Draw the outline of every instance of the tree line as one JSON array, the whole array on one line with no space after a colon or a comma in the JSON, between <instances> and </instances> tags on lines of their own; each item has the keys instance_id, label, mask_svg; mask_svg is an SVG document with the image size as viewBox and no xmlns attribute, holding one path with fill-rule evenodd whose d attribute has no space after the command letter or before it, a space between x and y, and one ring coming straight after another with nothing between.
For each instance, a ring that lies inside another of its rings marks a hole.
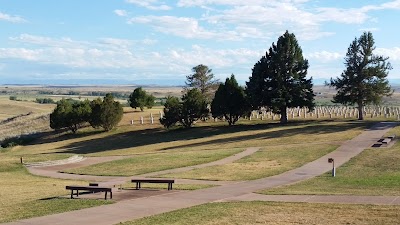
<instances>
[{"instance_id":1,"label":"tree line","mask_svg":"<svg viewBox=\"0 0 400 225\"><path fill-rule=\"evenodd\" d=\"M159 122L167 128L177 125L190 128L197 120L206 120L211 116L215 118L224 119L232 126L242 117L249 116L252 110L264 110L280 115L280 123L288 123L287 108L304 107L311 111L315 108L312 78L307 78L307 73L309 66L308 60L304 58L301 48L294 34L286 31L266 52L252 68L252 73L245 87L241 87L233 74L223 82L217 80L209 67L201 64L192 68L193 73L187 76L182 97L167 96L164 105L164 113ZM390 96L393 92L387 80L388 71L392 69L387 57L372 54L376 46L371 32L364 32L359 38L355 38L349 47L345 59L346 68L340 76L324 84L334 88L338 91L332 102L347 105L357 104L359 111L359 120L363 119L363 107L371 103L378 104L384 96ZM74 102L64 99L58 102L56 107L50 117L50 124L53 129L68 129L74 133L81 127L88 123L95 128L102 128L107 131L115 127L122 118L123 112L121 104L115 101L113 96L110 92L102 99L80 101ZM144 107L153 108L155 101L155 97L139 87L134 90L129 96L128 103L133 108L138 108L143 111Z\"/></svg>"},{"instance_id":2,"label":"tree line","mask_svg":"<svg viewBox=\"0 0 400 225\"><path fill-rule=\"evenodd\" d=\"M187 76L186 86L183 91L183 95L180 99L176 97L168 97L164 105L164 116L160 120L161 124L167 128L178 124L184 127L190 127L198 120L208 118L211 114L214 118L225 119L229 125L234 125L240 117L248 116L252 110L262 110L271 111L276 114L280 114L280 122L285 124L288 120L287 115L287 108L298 107L305 107L311 111L315 108L312 78L306 77L309 66L308 60L303 57L302 50L294 34L286 31L266 52L254 66L250 77L244 88L239 86L233 74L222 83L215 79L211 69L202 64L192 68L193 74ZM345 59L346 68L340 76L324 84L336 89L337 93L332 102L347 105L357 104L359 115L359 120L363 120L363 107L369 104L379 104L383 96L390 96L393 92L387 79L388 71L392 69L387 57L373 54L375 43L371 32L364 32L360 37L355 39L349 46Z\"/></svg>"}]
</instances>

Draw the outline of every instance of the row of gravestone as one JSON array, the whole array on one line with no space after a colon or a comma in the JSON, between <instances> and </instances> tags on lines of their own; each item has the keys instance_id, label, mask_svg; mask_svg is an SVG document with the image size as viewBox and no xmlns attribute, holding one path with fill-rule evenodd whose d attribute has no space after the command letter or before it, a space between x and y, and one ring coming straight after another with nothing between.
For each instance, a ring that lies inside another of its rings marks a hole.
<instances>
[{"instance_id":1,"label":"row of gravestone","mask_svg":"<svg viewBox=\"0 0 400 225\"><path fill-rule=\"evenodd\" d=\"M311 111L306 108L287 108L287 115L288 119L292 119L299 118L297 119L316 118L358 118L358 109L349 107L341 106L334 106L326 107L320 106ZM394 118L400 120L400 107L363 107L363 113L365 117L375 118L379 117L390 118ZM249 117L245 117L242 119L251 120L279 120L281 116L280 114L275 114L270 111L261 110L259 111L253 111ZM150 113L149 117L140 116L136 122L132 117L130 124L150 124L159 123L159 118L163 118L163 112L160 111L156 116ZM206 121L213 121L215 122L220 121L216 118L211 118ZM226 119L222 119L223 121Z\"/></svg>"}]
</instances>

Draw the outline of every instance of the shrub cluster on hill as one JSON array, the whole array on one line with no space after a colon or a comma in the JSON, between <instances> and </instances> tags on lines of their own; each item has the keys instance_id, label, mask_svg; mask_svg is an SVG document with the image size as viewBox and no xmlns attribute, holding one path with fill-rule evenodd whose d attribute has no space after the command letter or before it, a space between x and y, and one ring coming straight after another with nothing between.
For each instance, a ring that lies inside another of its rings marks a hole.
<instances>
[{"instance_id":1,"label":"shrub cluster on hill","mask_svg":"<svg viewBox=\"0 0 400 225\"><path fill-rule=\"evenodd\" d=\"M122 118L123 114L123 109L120 103L114 100L113 94L108 94L102 99L99 98L92 101L87 100L83 101L72 101L67 99L63 99L58 102L56 107L50 115L50 127L56 130L67 129L74 133L76 133L78 129L88 124L89 124L94 128L102 128L107 131L113 129L119 122Z\"/></svg>"}]
</instances>

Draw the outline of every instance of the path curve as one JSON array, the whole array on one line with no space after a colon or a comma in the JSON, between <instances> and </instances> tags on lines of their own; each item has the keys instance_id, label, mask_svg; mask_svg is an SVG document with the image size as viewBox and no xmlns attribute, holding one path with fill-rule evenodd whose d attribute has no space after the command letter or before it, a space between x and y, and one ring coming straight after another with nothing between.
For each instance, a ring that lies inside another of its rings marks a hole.
<instances>
[{"instance_id":1,"label":"path curve","mask_svg":"<svg viewBox=\"0 0 400 225\"><path fill-rule=\"evenodd\" d=\"M90 208L58 214L28 219L7 224L9 225L24 225L28 224L32 225L57 224L69 225L80 224L86 224L109 225L175 210L194 206L206 203L220 201L245 195L259 190L297 182L320 175L330 170L331 166L327 161L328 158L335 158L335 164L339 166L346 162L361 152L365 149L370 147L386 133L392 128L398 124L382 122L377 124L372 127L353 139L346 142L336 150L316 160L296 169L291 170L279 175L274 176L251 181L246 181L215 187L187 192L176 192L163 195L149 197L118 202L114 204Z\"/></svg>"},{"instance_id":2,"label":"path curve","mask_svg":"<svg viewBox=\"0 0 400 225\"><path fill-rule=\"evenodd\" d=\"M172 169L148 173L135 176L126 177L114 176L105 176L85 175L64 173L60 173L59 171L72 168L76 168L120 159L127 158L127 156L92 157L87 157L85 161L74 163L53 166L33 167L28 167L29 172L36 175L49 177L63 179L83 180L100 182L98 185L110 187L122 184L132 179L149 177L153 177L165 174L189 171L194 169L227 164L253 154L259 150L259 147L251 147L241 152L219 160L207 163L191 166ZM200 184L223 185L233 183L238 183L235 181L214 181L200 180L180 179L176 179L176 183L181 184Z\"/></svg>"}]
</instances>

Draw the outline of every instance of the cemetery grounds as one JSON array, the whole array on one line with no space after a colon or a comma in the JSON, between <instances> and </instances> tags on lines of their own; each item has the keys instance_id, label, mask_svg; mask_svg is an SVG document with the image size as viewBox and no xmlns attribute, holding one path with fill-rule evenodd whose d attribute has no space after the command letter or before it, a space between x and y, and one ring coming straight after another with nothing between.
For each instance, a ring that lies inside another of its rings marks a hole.
<instances>
[{"instance_id":1,"label":"cemetery grounds","mask_svg":"<svg viewBox=\"0 0 400 225\"><path fill-rule=\"evenodd\" d=\"M5 222L113 203L110 201L82 199L72 201L66 197L65 185L70 185L72 181L39 177L31 175L20 163L21 156L25 162L33 162L62 159L78 154L86 157L105 156L122 156L127 157L118 161L104 163L65 172L99 175L113 175L118 174L128 176L214 161L237 153L249 147L261 147L261 150L250 156L229 164L174 174L167 174L162 177L231 181L256 179L281 173L300 166L332 151L345 141L354 137L377 121L397 121L396 104L386 108L368 108L366 122L357 122L352 107L338 108L320 107L311 115L298 110L289 115L290 124L283 126L279 125L277 116L266 113L254 113L251 119L241 120L237 126L230 128L222 121L212 120L198 123L195 127L187 131L181 130L166 131L157 123L163 108L158 107L140 112L126 107L124 117L117 129L107 133L98 132L89 128L79 131L77 135L65 134L55 134L45 125L43 117L52 111L55 105L44 105L23 101L10 101L7 96L0 96L0 116L2 121L13 118L12 123L1 124L1 130L8 134L25 129L27 134L42 130L46 133L29 143L11 148L1 149L0 174L0 190L2 201L0 208L0 222ZM305 223L321 223L340 224L344 221L359 224L373 224L379 221L388 224L396 224L400 219L397 206L323 204L260 202L237 202L233 203L211 203L126 223L129 224L157 224L161 221L177 224L250 224L249 221L270 222L276 224ZM293 185L259 191L266 194L322 194L331 195L338 194L361 195L399 195L399 173L400 169L398 165L400 146L398 142L393 146L383 150L369 149L336 170L339 175L334 181L327 174ZM177 189L194 189L209 187L202 185L177 185ZM391 133L400 136L400 130L397 126ZM73 181L74 184L87 184L82 181ZM167 162L161 165L153 162ZM391 99L395 103L399 99ZM138 166L132 168L132 163Z\"/></svg>"}]
</instances>

